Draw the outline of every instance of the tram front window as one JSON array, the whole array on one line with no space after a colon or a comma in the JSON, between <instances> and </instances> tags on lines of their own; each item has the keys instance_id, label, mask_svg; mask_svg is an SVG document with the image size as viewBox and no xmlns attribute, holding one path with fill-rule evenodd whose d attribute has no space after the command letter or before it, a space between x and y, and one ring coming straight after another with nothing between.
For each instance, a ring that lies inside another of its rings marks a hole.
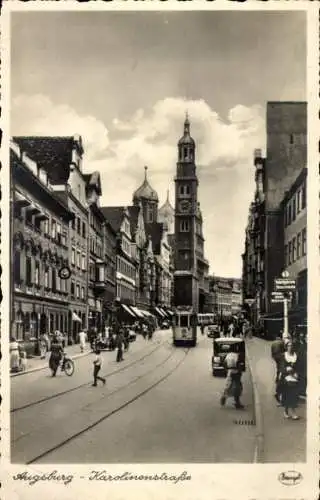
<instances>
[{"instance_id":1,"label":"tram front window","mask_svg":"<svg viewBox=\"0 0 320 500\"><path fill-rule=\"evenodd\" d=\"M181 315L180 318L180 326L182 327L186 327L184 328L188 327L188 316L186 315Z\"/></svg>"}]
</instances>

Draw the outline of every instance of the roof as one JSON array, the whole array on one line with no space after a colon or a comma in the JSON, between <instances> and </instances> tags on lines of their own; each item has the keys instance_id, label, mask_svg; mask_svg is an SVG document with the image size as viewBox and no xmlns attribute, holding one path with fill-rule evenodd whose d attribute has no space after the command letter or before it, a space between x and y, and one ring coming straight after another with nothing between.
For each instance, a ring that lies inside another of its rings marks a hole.
<instances>
[{"instance_id":1,"label":"roof","mask_svg":"<svg viewBox=\"0 0 320 500\"><path fill-rule=\"evenodd\" d=\"M169 197L169 190L167 190L167 197L165 203L159 208L158 213L160 215L165 217L168 216L174 215L174 209L170 202Z\"/></svg>"},{"instance_id":2,"label":"roof","mask_svg":"<svg viewBox=\"0 0 320 500\"><path fill-rule=\"evenodd\" d=\"M46 170L52 184L63 184L68 182L70 171L70 165L72 161L72 153L75 144L75 140L73 136L67 137L14 137L13 140L18 143L21 149L28 154L29 157L37 163L39 167Z\"/></svg>"},{"instance_id":3,"label":"roof","mask_svg":"<svg viewBox=\"0 0 320 500\"><path fill-rule=\"evenodd\" d=\"M153 222L155 223L146 223L145 226L146 234L151 237L153 250L156 255L160 254L161 247L160 249L163 232L163 223Z\"/></svg>"},{"instance_id":4,"label":"roof","mask_svg":"<svg viewBox=\"0 0 320 500\"><path fill-rule=\"evenodd\" d=\"M178 142L179 145L184 145L182 144L195 146L195 142L193 138L191 137L190 132L190 122L187 114L184 124L184 132L183 136Z\"/></svg>"},{"instance_id":5,"label":"roof","mask_svg":"<svg viewBox=\"0 0 320 500\"><path fill-rule=\"evenodd\" d=\"M114 207L100 207L100 210L109 224L116 233L120 230L123 218L125 207L123 206L116 206Z\"/></svg>"},{"instance_id":6,"label":"roof","mask_svg":"<svg viewBox=\"0 0 320 500\"><path fill-rule=\"evenodd\" d=\"M158 196L156 192L151 186L148 181L147 176L147 171L148 167L144 167L145 169L145 178L141 186L134 192L133 197L134 202L138 201L141 199L146 199L146 200L158 202Z\"/></svg>"}]
</instances>

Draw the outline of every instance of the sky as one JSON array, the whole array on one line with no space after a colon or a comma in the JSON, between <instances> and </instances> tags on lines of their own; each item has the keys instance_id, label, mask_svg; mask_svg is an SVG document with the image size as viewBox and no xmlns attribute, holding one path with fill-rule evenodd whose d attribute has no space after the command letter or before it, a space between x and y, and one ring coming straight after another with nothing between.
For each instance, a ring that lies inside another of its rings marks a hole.
<instances>
[{"instance_id":1,"label":"sky","mask_svg":"<svg viewBox=\"0 0 320 500\"><path fill-rule=\"evenodd\" d=\"M174 205L174 180L177 158L177 143L183 132L183 123L187 110L191 124L191 134L196 142L196 162L199 181L199 197L204 221L205 253L210 263L210 274L229 277L241 277L245 230L249 206L254 194L253 149L265 149L265 119L267 101L306 101L306 28L304 12L221 11L191 12L37 12L13 13L11 28L11 135L81 135L84 143L84 172L100 171L102 183L102 205L131 205L133 192L144 180L144 166L148 165L148 178L163 204L168 188Z\"/></svg>"}]
</instances>

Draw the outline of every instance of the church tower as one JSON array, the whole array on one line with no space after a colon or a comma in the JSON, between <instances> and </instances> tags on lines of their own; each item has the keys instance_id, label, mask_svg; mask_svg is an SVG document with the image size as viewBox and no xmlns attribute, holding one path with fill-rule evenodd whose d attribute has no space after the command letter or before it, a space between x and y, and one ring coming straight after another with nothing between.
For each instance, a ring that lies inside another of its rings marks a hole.
<instances>
[{"instance_id":1,"label":"church tower","mask_svg":"<svg viewBox=\"0 0 320 500\"><path fill-rule=\"evenodd\" d=\"M202 221L200 218L198 200L198 179L196 174L195 153L196 148L195 143L190 134L190 122L187 114L184 124L184 131L183 136L178 143L178 158L175 182L175 251L174 296L175 306L192 306L196 312L198 312L199 302L199 285L198 280L197 257L196 251L197 247L197 234Z\"/></svg>"},{"instance_id":2,"label":"church tower","mask_svg":"<svg viewBox=\"0 0 320 500\"><path fill-rule=\"evenodd\" d=\"M145 223L153 223L157 222L158 214L158 196L155 190L151 186L147 178L147 171L149 167L145 166L145 177L143 182L141 186L134 192L133 197L133 204L138 205L141 203L143 210L143 214Z\"/></svg>"}]
</instances>

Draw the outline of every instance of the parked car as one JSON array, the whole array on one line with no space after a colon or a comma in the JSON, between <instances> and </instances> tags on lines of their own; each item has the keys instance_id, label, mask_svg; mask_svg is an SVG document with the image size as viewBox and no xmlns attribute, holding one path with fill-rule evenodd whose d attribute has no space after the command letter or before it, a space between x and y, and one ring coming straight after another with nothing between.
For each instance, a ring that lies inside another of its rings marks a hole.
<instances>
[{"instance_id":1,"label":"parked car","mask_svg":"<svg viewBox=\"0 0 320 500\"><path fill-rule=\"evenodd\" d=\"M168 329L170 328L170 324L168 320L164 320L161 324L161 329Z\"/></svg>"},{"instance_id":2,"label":"parked car","mask_svg":"<svg viewBox=\"0 0 320 500\"><path fill-rule=\"evenodd\" d=\"M208 330L207 334L208 338L218 338L220 335L220 330L219 325L215 324L214 325L210 325L208 326Z\"/></svg>"},{"instance_id":3,"label":"parked car","mask_svg":"<svg viewBox=\"0 0 320 500\"><path fill-rule=\"evenodd\" d=\"M242 372L246 371L246 363L245 359L246 355L246 348L244 340L240 338L230 337L221 337L213 340L213 353L211 362L212 368L212 373L214 377L219 373L226 377L227 371L225 365L225 356L230 352L238 353L239 357L238 365Z\"/></svg>"}]
</instances>

